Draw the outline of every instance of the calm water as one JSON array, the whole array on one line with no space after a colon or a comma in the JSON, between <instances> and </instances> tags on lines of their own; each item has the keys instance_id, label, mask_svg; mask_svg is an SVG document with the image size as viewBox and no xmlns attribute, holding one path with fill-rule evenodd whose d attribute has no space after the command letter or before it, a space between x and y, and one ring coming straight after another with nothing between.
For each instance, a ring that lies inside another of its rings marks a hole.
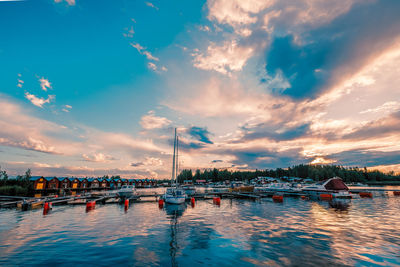
<instances>
[{"instance_id":1,"label":"calm water","mask_svg":"<svg viewBox=\"0 0 400 267\"><path fill-rule=\"evenodd\" d=\"M274 203L269 199L258 201L222 199L219 207L212 204L212 201L197 201L194 208L189 205L180 208L167 206L160 210L156 203L132 203L127 213L122 206L116 204L96 205L96 209L87 213L84 206L55 206L48 215L43 216L42 210L23 212L15 210L0 210L0 266L75 265L96 265L106 266L117 265L140 266L265 266L344 265L368 266L373 265L400 266L400 197L380 197L372 199L354 199L349 203L333 206L327 202L285 198L284 203Z\"/></svg>"}]
</instances>

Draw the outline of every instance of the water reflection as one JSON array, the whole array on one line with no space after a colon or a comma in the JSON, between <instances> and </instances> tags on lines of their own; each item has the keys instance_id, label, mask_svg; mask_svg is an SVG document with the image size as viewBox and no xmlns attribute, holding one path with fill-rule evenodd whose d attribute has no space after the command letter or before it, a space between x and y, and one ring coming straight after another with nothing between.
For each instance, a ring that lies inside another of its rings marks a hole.
<instances>
[{"instance_id":1,"label":"water reflection","mask_svg":"<svg viewBox=\"0 0 400 267\"><path fill-rule=\"evenodd\" d=\"M178 242L177 234L178 236L178 218L183 215L183 214L186 209L186 203L181 204L177 205L171 204L166 204L165 209L166 213L170 219L170 229L171 235L170 248L171 266L178 266L176 258L177 251L179 250Z\"/></svg>"},{"instance_id":2,"label":"water reflection","mask_svg":"<svg viewBox=\"0 0 400 267\"><path fill-rule=\"evenodd\" d=\"M324 201L307 201L287 197L284 202L277 204L268 199L257 201L222 199L220 207L213 205L211 200L198 200L194 209L189 205L166 205L160 210L156 202L138 203L131 203L128 212L124 213L124 206L115 204L99 205L90 213L85 213L85 206L55 206L48 215L43 216L41 210L24 212L13 210L0 210L0 266L45 265L76 265L80 266L93 265L163 266L192 265L230 266L234 265L247 266L283 266L304 264L308 266L327 265L375 265L400 266L400 197L377 197L370 199L363 199Z\"/></svg>"},{"instance_id":3,"label":"water reflection","mask_svg":"<svg viewBox=\"0 0 400 267\"><path fill-rule=\"evenodd\" d=\"M329 206L333 209L337 211L342 211L340 212L347 211L348 211L349 207L350 207L351 201L350 199L334 199L329 202Z\"/></svg>"}]
</instances>

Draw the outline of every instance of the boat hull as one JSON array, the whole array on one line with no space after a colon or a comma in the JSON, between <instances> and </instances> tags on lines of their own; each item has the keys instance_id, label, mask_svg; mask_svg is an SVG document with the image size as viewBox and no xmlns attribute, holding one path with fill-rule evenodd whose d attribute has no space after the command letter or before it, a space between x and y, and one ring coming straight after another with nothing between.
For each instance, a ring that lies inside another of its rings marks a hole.
<instances>
[{"instance_id":1,"label":"boat hull","mask_svg":"<svg viewBox=\"0 0 400 267\"><path fill-rule=\"evenodd\" d=\"M185 202L186 198L184 197L169 196L165 196L165 202L169 204L181 204Z\"/></svg>"}]
</instances>

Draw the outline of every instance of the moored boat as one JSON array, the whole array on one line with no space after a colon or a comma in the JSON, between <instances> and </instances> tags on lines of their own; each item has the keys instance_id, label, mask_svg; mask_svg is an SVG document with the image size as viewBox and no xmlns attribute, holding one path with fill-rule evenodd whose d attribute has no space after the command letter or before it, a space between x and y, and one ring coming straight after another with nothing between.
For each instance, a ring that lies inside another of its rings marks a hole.
<instances>
[{"instance_id":1,"label":"moored boat","mask_svg":"<svg viewBox=\"0 0 400 267\"><path fill-rule=\"evenodd\" d=\"M174 144L173 161L172 172L171 185L175 183L175 187L168 188L165 193L164 195L164 199L166 203L171 204L181 204L185 202L187 196L185 191L184 188L180 187L177 180L178 164L178 138L176 128L175 129Z\"/></svg>"},{"instance_id":2,"label":"moored boat","mask_svg":"<svg viewBox=\"0 0 400 267\"><path fill-rule=\"evenodd\" d=\"M137 195L137 193L134 185L124 185L117 191L117 195L122 198L129 198L133 196Z\"/></svg>"},{"instance_id":3,"label":"moored boat","mask_svg":"<svg viewBox=\"0 0 400 267\"><path fill-rule=\"evenodd\" d=\"M312 185L306 186L302 188L302 191L312 197L317 197L319 198L322 194L326 195L329 194L334 198L352 198L352 196L349 191L349 189L346 184L342 181L342 179L338 177L334 177L334 178L327 179L319 182Z\"/></svg>"}]
</instances>

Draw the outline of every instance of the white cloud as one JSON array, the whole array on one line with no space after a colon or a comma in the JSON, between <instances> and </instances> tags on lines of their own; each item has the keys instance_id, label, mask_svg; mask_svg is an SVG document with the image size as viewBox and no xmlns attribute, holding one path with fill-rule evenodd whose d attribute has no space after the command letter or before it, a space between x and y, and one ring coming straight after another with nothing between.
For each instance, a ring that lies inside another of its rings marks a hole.
<instances>
[{"instance_id":1,"label":"white cloud","mask_svg":"<svg viewBox=\"0 0 400 267\"><path fill-rule=\"evenodd\" d=\"M199 53L193 53L194 58L193 62L195 67L205 70L213 70L224 74L228 74L234 71L240 71L244 66L246 62L253 54L254 48L245 46L241 46L234 40L225 42L222 46L218 46L214 44L209 45L205 54Z\"/></svg>"},{"instance_id":2,"label":"white cloud","mask_svg":"<svg viewBox=\"0 0 400 267\"><path fill-rule=\"evenodd\" d=\"M150 2L145 2L146 5L157 10L159 10L159 8L152 3Z\"/></svg>"},{"instance_id":3,"label":"white cloud","mask_svg":"<svg viewBox=\"0 0 400 267\"><path fill-rule=\"evenodd\" d=\"M163 161L159 158L151 157L146 157L144 161L135 162L130 164L133 167L138 167L149 166L154 167L161 166L163 165Z\"/></svg>"},{"instance_id":4,"label":"white cloud","mask_svg":"<svg viewBox=\"0 0 400 267\"><path fill-rule=\"evenodd\" d=\"M148 60L159 61L159 59L151 54L150 52L146 50L146 48L142 46L138 43L130 43L131 46L137 49L140 54L145 55Z\"/></svg>"},{"instance_id":5,"label":"white cloud","mask_svg":"<svg viewBox=\"0 0 400 267\"><path fill-rule=\"evenodd\" d=\"M47 99L43 98L40 98L34 95L27 92L25 92L25 96L32 104L41 108L43 108L43 105L47 103L51 103L49 102L54 99L54 95L49 95Z\"/></svg>"},{"instance_id":6,"label":"white cloud","mask_svg":"<svg viewBox=\"0 0 400 267\"><path fill-rule=\"evenodd\" d=\"M123 36L127 38L133 38L134 33L135 33L132 25L130 28L125 28L126 32L123 33Z\"/></svg>"},{"instance_id":7,"label":"white cloud","mask_svg":"<svg viewBox=\"0 0 400 267\"><path fill-rule=\"evenodd\" d=\"M157 67L154 63L150 62L148 62L148 68L154 71L157 71Z\"/></svg>"},{"instance_id":8,"label":"white cloud","mask_svg":"<svg viewBox=\"0 0 400 267\"><path fill-rule=\"evenodd\" d=\"M55 4L56 3L66 2L68 5L72 6L76 4L75 1L76 0L54 0Z\"/></svg>"},{"instance_id":9,"label":"white cloud","mask_svg":"<svg viewBox=\"0 0 400 267\"><path fill-rule=\"evenodd\" d=\"M368 109L360 112L360 114L371 113L377 113L386 114L391 113L400 109L400 102L394 101L388 101L390 102L385 102L385 103L377 107Z\"/></svg>"},{"instance_id":10,"label":"white cloud","mask_svg":"<svg viewBox=\"0 0 400 267\"><path fill-rule=\"evenodd\" d=\"M84 159L84 160L92 162L99 162L103 163L108 162L112 160L115 160L115 158L109 155L108 155L101 153L94 153L90 155L86 154L82 154L82 156Z\"/></svg>"},{"instance_id":11,"label":"white cloud","mask_svg":"<svg viewBox=\"0 0 400 267\"><path fill-rule=\"evenodd\" d=\"M171 121L164 117L162 117L156 116L154 111L149 111L148 114L144 115L141 119L140 123L143 128L147 130L152 129L162 128L171 124Z\"/></svg>"},{"instance_id":12,"label":"white cloud","mask_svg":"<svg viewBox=\"0 0 400 267\"><path fill-rule=\"evenodd\" d=\"M41 86L42 90L47 91L47 89L52 89L51 82L50 84L49 80L46 79L42 77L42 78L39 79L40 83L40 88Z\"/></svg>"}]
</instances>

